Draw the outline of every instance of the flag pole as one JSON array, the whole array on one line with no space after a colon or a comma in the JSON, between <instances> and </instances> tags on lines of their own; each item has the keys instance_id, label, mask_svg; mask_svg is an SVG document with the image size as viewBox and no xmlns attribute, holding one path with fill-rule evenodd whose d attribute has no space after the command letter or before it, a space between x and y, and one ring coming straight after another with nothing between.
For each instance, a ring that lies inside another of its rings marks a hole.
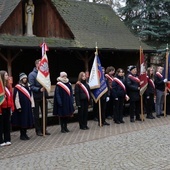
<instances>
[{"instance_id":1,"label":"flag pole","mask_svg":"<svg viewBox=\"0 0 170 170\"><path fill-rule=\"evenodd\" d=\"M45 96L45 92L43 89L43 137L45 137L45 126L46 123L45 120L46 122L45 117L46 112L45 114L46 106ZM45 46L44 42L45 44L45 40L43 37L43 41L44 49L43 47L44 51L42 51L43 53L43 55L42 55L43 57L46 52L45 50Z\"/></svg>"},{"instance_id":2,"label":"flag pole","mask_svg":"<svg viewBox=\"0 0 170 170\"><path fill-rule=\"evenodd\" d=\"M165 70L166 68L165 77L167 80L168 76L168 62L169 50L168 45L167 43L166 52L166 60L165 65L166 63L166 67ZM166 99L167 87L165 83L164 99L164 117L166 117L166 105L167 107Z\"/></svg>"},{"instance_id":3,"label":"flag pole","mask_svg":"<svg viewBox=\"0 0 170 170\"><path fill-rule=\"evenodd\" d=\"M141 98L141 117L142 121L144 121L144 117L143 108L143 94L140 94ZM141 46L140 47L140 66L141 68L142 60L141 62L142 55L142 51L143 53Z\"/></svg>"},{"instance_id":4,"label":"flag pole","mask_svg":"<svg viewBox=\"0 0 170 170\"><path fill-rule=\"evenodd\" d=\"M100 128L102 126L101 117L101 102L100 98L98 103L99 111L99 122ZM97 42L96 43L96 49L95 56L98 55L98 51Z\"/></svg>"}]
</instances>

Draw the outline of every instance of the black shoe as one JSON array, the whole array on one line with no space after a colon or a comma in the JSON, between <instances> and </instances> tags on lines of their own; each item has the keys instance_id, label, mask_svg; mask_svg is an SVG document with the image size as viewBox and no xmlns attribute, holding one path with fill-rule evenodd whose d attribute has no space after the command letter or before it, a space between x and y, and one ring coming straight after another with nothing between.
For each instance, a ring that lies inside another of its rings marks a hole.
<instances>
[{"instance_id":1,"label":"black shoe","mask_svg":"<svg viewBox=\"0 0 170 170\"><path fill-rule=\"evenodd\" d=\"M27 140L25 136L20 136L20 140Z\"/></svg>"},{"instance_id":2,"label":"black shoe","mask_svg":"<svg viewBox=\"0 0 170 170\"><path fill-rule=\"evenodd\" d=\"M66 132L70 132L66 126L64 129Z\"/></svg>"},{"instance_id":3,"label":"black shoe","mask_svg":"<svg viewBox=\"0 0 170 170\"><path fill-rule=\"evenodd\" d=\"M136 121L142 121L141 118L136 118Z\"/></svg>"},{"instance_id":4,"label":"black shoe","mask_svg":"<svg viewBox=\"0 0 170 170\"><path fill-rule=\"evenodd\" d=\"M151 116L146 116L147 119L153 119L153 117Z\"/></svg>"},{"instance_id":5,"label":"black shoe","mask_svg":"<svg viewBox=\"0 0 170 170\"><path fill-rule=\"evenodd\" d=\"M115 121L116 124L120 124L120 122L119 121Z\"/></svg>"},{"instance_id":6,"label":"black shoe","mask_svg":"<svg viewBox=\"0 0 170 170\"><path fill-rule=\"evenodd\" d=\"M61 133L65 133L67 132L63 129L61 129Z\"/></svg>"},{"instance_id":7,"label":"black shoe","mask_svg":"<svg viewBox=\"0 0 170 170\"><path fill-rule=\"evenodd\" d=\"M38 136L42 136L44 135L40 132L36 132L36 135Z\"/></svg>"},{"instance_id":8,"label":"black shoe","mask_svg":"<svg viewBox=\"0 0 170 170\"><path fill-rule=\"evenodd\" d=\"M46 130L45 135L52 135L47 131Z\"/></svg>"},{"instance_id":9,"label":"black shoe","mask_svg":"<svg viewBox=\"0 0 170 170\"><path fill-rule=\"evenodd\" d=\"M120 122L121 123L125 123L122 119Z\"/></svg>"},{"instance_id":10,"label":"black shoe","mask_svg":"<svg viewBox=\"0 0 170 170\"><path fill-rule=\"evenodd\" d=\"M130 122L134 123L136 121L134 119L130 119Z\"/></svg>"},{"instance_id":11,"label":"black shoe","mask_svg":"<svg viewBox=\"0 0 170 170\"><path fill-rule=\"evenodd\" d=\"M87 126L84 128L88 130L90 128Z\"/></svg>"},{"instance_id":12,"label":"black shoe","mask_svg":"<svg viewBox=\"0 0 170 170\"><path fill-rule=\"evenodd\" d=\"M79 128L82 130L86 130L86 128L84 127Z\"/></svg>"},{"instance_id":13,"label":"black shoe","mask_svg":"<svg viewBox=\"0 0 170 170\"><path fill-rule=\"evenodd\" d=\"M110 124L109 123L105 121L103 124L104 125L105 125L109 126Z\"/></svg>"},{"instance_id":14,"label":"black shoe","mask_svg":"<svg viewBox=\"0 0 170 170\"><path fill-rule=\"evenodd\" d=\"M27 140L31 139L30 138L30 136L29 138L27 134L25 134L26 141Z\"/></svg>"},{"instance_id":15,"label":"black shoe","mask_svg":"<svg viewBox=\"0 0 170 170\"><path fill-rule=\"evenodd\" d=\"M156 115L157 118L160 118L160 115Z\"/></svg>"},{"instance_id":16,"label":"black shoe","mask_svg":"<svg viewBox=\"0 0 170 170\"><path fill-rule=\"evenodd\" d=\"M160 115L160 116L164 116L164 113L163 113L161 114Z\"/></svg>"},{"instance_id":17,"label":"black shoe","mask_svg":"<svg viewBox=\"0 0 170 170\"><path fill-rule=\"evenodd\" d=\"M156 118L152 115L151 114L152 119L154 119Z\"/></svg>"}]
</instances>

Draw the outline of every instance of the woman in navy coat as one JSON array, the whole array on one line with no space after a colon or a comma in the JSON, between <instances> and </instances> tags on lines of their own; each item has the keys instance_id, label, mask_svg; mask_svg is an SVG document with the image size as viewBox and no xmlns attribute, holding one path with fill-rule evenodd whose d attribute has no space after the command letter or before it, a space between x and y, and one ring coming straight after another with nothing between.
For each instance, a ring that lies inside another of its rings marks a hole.
<instances>
[{"instance_id":1,"label":"woman in navy coat","mask_svg":"<svg viewBox=\"0 0 170 170\"><path fill-rule=\"evenodd\" d=\"M67 129L68 117L72 116L74 111L73 102L73 95L71 83L70 83L68 78L67 77L67 73L65 72L60 72L60 77L57 78L57 82L54 94L54 101L53 110L53 114L59 117L60 118L61 128L61 132L64 133L69 132L68 127Z\"/></svg>"}]
</instances>

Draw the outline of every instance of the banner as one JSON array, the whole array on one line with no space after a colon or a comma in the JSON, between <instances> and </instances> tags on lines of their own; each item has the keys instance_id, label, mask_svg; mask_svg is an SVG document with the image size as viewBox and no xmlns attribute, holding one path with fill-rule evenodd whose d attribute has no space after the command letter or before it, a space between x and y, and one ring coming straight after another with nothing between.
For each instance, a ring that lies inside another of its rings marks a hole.
<instances>
[{"instance_id":1,"label":"banner","mask_svg":"<svg viewBox=\"0 0 170 170\"><path fill-rule=\"evenodd\" d=\"M166 60L165 61L163 73L163 77L167 79L168 81L166 84L169 90L170 88L170 55L168 51L166 54Z\"/></svg>"},{"instance_id":2,"label":"banner","mask_svg":"<svg viewBox=\"0 0 170 170\"><path fill-rule=\"evenodd\" d=\"M140 77L139 75L140 83L140 95L143 95L147 87L148 81L147 83L147 78L146 67L144 57L143 51L144 50L140 49Z\"/></svg>"},{"instance_id":3,"label":"banner","mask_svg":"<svg viewBox=\"0 0 170 170\"><path fill-rule=\"evenodd\" d=\"M91 79L92 78L96 80L92 82L96 82L91 84L95 85L99 87L91 90L91 94L95 102L97 103L101 96L107 92L108 90L106 82L102 69L100 61L98 56L96 54L94 61L95 62L92 64L96 65L94 64L96 62L97 63L97 67L92 68L90 75ZM96 83L100 82L99 83L99 84Z\"/></svg>"},{"instance_id":4,"label":"banner","mask_svg":"<svg viewBox=\"0 0 170 170\"><path fill-rule=\"evenodd\" d=\"M5 94L4 96L5 93L3 83L0 75L0 106L2 104L5 98Z\"/></svg>"},{"instance_id":5,"label":"banner","mask_svg":"<svg viewBox=\"0 0 170 170\"><path fill-rule=\"evenodd\" d=\"M88 81L90 88L91 89L95 89L100 87L100 83L98 71L97 54L94 59L92 67L90 72L89 83Z\"/></svg>"},{"instance_id":6,"label":"banner","mask_svg":"<svg viewBox=\"0 0 170 170\"><path fill-rule=\"evenodd\" d=\"M39 64L39 67L37 76L37 80L47 91L49 93L51 89L50 73L49 72L48 59L46 53L47 50L48 52L48 48L46 44L47 43L43 43L41 46L42 50L42 58Z\"/></svg>"}]
</instances>

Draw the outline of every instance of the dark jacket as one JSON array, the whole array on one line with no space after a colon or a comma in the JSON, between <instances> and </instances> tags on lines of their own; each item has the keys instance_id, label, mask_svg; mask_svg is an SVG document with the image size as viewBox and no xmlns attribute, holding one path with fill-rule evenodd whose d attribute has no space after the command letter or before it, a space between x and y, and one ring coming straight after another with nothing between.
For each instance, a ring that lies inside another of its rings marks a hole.
<instances>
[{"instance_id":1,"label":"dark jacket","mask_svg":"<svg viewBox=\"0 0 170 170\"><path fill-rule=\"evenodd\" d=\"M151 94L155 94L155 88L151 81L151 78L150 80L148 76L147 79L148 83L147 88L144 94L145 96L149 96ZM154 82L153 81L153 83L154 83Z\"/></svg>"},{"instance_id":2,"label":"dark jacket","mask_svg":"<svg viewBox=\"0 0 170 170\"><path fill-rule=\"evenodd\" d=\"M68 94L62 87L57 84L55 89L54 96L53 113L53 115L58 115L56 116L63 117L70 116L72 115L74 111L73 100L73 96L72 87L70 83L68 82L69 83L64 83L65 87L66 85L70 91L70 95L68 95Z\"/></svg>"},{"instance_id":3,"label":"dark jacket","mask_svg":"<svg viewBox=\"0 0 170 170\"><path fill-rule=\"evenodd\" d=\"M38 100L42 100L43 98L43 92L42 92L39 90L43 87L42 86L36 79L38 72L38 71L35 67L32 72L29 74L28 79L31 89L33 92L34 99ZM45 92L45 96L47 97L48 96L47 92Z\"/></svg>"},{"instance_id":4,"label":"dark jacket","mask_svg":"<svg viewBox=\"0 0 170 170\"><path fill-rule=\"evenodd\" d=\"M114 99L117 98L121 97L125 98L126 92L121 86L119 83L114 80L113 79L112 86L112 95ZM125 79L124 81L123 77L118 76L115 78L118 78L125 86Z\"/></svg>"},{"instance_id":5,"label":"dark jacket","mask_svg":"<svg viewBox=\"0 0 170 170\"><path fill-rule=\"evenodd\" d=\"M138 78L137 75L132 75L131 73L129 74L128 75L126 79L126 81L127 91L130 98L130 101L136 101L140 100L140 90L138 89L140 86L140 82L138 82L131 78L130 75L134 77L135 79L135 77Z\"/></svg>"},{"instance_id":6,"label":"dark jacket","mask_svg":"<svg viewBox=\"0 0 170 170\"><path fill-rule=\"evenodd\" d=\"M75 96L76 106L80 106L81 101L85 100L90 103L91 101L91 97L89 101L88 100L87 96L83 90L78 83L76 83L75 88ZM88 91L90 96L90 88L88 84L86 83L82 83L86 88Z\"/></svg>"},{"instance_id":7,"label":"dark jacket","mask_svg":"<svg viewBox=\"0 0 170 170\"><path fill-rule=\"evenodd\" d=\"M155 74L154 78L155 88L161 91L164 91L165 89L165 84L163 80L164 80L163 76L161 77L156 74Z\"/></svg>"}]
</instances>

